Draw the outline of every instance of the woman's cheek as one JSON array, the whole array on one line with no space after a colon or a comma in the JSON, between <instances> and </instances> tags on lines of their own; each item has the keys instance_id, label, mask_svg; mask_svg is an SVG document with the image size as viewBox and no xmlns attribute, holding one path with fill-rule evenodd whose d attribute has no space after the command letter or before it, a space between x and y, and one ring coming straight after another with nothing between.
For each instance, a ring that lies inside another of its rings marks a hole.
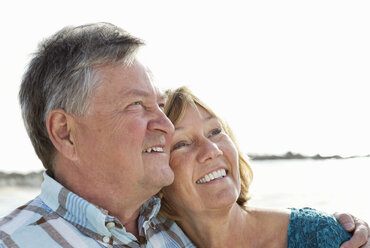
<instances>
[{"instance_id":1,"label":"woman's cheek","mask_svg":"<svg viewBox=\"0 0 370 248\"><path fill-rule=\"evenodd\" d=\"M170 166L174 171L175 172L183 166L183 162L184 162L182 158L183 158L183 156L177 152L175 152L171 154L170 159Z\"/></svg>"},{"instance_id":2,"label":"woman's cheek","mask_svg":"<svg viewBox=\"0 0 370 248\"><path fill-rule=\"evenodd\" d=\"M222 145L224 150L227 151L227 152L229 155L230 156L235 160L237 160L238 156L238 153L235 145L229 137L227 136L228 138L225 140L224 141Z\"/></svg>"}]
</instances>

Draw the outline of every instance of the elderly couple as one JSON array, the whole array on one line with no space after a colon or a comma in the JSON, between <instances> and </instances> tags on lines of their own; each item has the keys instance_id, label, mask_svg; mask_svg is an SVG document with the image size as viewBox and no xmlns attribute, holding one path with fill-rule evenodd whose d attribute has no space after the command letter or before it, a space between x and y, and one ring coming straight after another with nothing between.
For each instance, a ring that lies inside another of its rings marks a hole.
<instances>
[{"instance_id":1,"label":"elderly couple","mask_svg":"<svg viewBox=\"0 0 370 248\"><path fill-rule=\"evenodd\" d=\"M135 54L144 43L113 24L97 23L76 27L66 27L43 42L39 47L24 76L19 95L25 125L35 150L46 169L40 195L25 205L18 208L0 220L0 247L248 247L366 247L370 245L368 224L348 214L329 215L310 208L279 210L254 208L246 205L248 199L248 189L252 179L252 172L246 159L240 151L229 128L217 115L186 88L180 88L162 95L152 82L149 70L138 61Z\"/></svg>"}]
</instances>

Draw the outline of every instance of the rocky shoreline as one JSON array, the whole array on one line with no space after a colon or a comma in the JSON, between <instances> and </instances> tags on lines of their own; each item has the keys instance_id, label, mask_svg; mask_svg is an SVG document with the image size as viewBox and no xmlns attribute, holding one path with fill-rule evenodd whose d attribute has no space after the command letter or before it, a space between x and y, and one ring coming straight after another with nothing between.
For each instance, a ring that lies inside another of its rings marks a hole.
<instances>
[{"instance_id":1,"label":"rocky shoreline","mask_svg":"<svg viewBox=\"0 0 370 248\"><path fill-rule=\"evenodd\" d=\"M43 180L43 171L39 171L41 172L33 172L25 174L17 173L8 173L0 172L0 187L9 187L13 186L28 187L40 187L41 184Z\"/></svg>"},{"instance_id":2,"label":"rocky shoreline","mask_svg":"<svg viewBox=\"0 0 370 248\"><path fill-rule=\"evenodd\" d=\"M337 159L347 159L365 157L370 157L370 154L362 156L353 156L343 157L338 155L328 156L323 156L319 154L318 154L311 156L303 155L299 153L294 153L290 151L286 153L281 155L274 155L266 154L268 155L254 154L248 154L248 157L252 160L296 160L309 159L316 160Z\"/></svg>"},{"instance_id":3,"label":"rocky shoreline","mask_svg":"<svg viewBox=\"0 0 370 248\"><path fill-rule=\"evenodd\" d=\"M38 172L33 172L25 174L19 173L10 173L0 172L0 187L15 187L13 186L24 187L39 188L43 180L43 170ZM267 154L268 155L255 154L248 154L248 156L252 161L273 160L297 160L310 159L314 160L337 159L345 159L365 157L370 157L370 155L361 156L357 156L343 157L338 155L328 156L322 156L319 154L312 156L308 156L297 153L289 152L281 155L273 155Z\"/></svg>"}]
</instances>

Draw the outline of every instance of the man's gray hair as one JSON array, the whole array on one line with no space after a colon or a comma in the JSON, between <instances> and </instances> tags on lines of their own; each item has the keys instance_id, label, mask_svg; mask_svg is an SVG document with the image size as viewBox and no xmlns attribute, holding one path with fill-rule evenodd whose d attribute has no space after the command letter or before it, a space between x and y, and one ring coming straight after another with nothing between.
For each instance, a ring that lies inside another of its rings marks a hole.
<instances>
[{"instance_id":1,"label":"man's gray hair","mask_svg":"<svg viewBox=\"0 0 370 248\"><path fill-rule=\"evenodd\" d=\"M46 126L46 118L53 109L61 109L68 113L78 115L85 115L91 97L99 82L96 72L96 68L101 65L121 63L129 64L134 60L137 49L145 43L116 26L109 23L95 23L76 27L66 27L42 42L30 63L23 77L19 95L23 119L29 136L36 152L46 169L53 170L53 162L56 152L55 148L49 138Z\"/></svg>"}]
</instances>

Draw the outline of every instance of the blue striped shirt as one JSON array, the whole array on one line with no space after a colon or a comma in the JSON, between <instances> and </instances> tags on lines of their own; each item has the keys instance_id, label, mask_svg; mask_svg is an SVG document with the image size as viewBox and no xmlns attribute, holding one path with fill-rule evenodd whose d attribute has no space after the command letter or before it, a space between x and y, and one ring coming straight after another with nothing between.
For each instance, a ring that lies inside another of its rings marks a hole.
<instances>
[{"instance_id":1,"label":"blue striped shirt","mask_svg":"<svg viewBox=\"0 0 370 248\"><path fill-rule=\"evenodd\" d=\"M157 216L160 206L160 199L154 196L150 199L141 207L138 219L139 240L132 234L126 231L125 227L113 216L108 215L106 211L100 209L67 189L46 174L44 172L44 181L41 187L41 192L39 196L25 205L18 208L8 215L0 219L0 247L76 247L80 248L87 247L172 247L176 248L185 247L195 247L192 243L174 222Z\"/></svg>"}]
</instances>

